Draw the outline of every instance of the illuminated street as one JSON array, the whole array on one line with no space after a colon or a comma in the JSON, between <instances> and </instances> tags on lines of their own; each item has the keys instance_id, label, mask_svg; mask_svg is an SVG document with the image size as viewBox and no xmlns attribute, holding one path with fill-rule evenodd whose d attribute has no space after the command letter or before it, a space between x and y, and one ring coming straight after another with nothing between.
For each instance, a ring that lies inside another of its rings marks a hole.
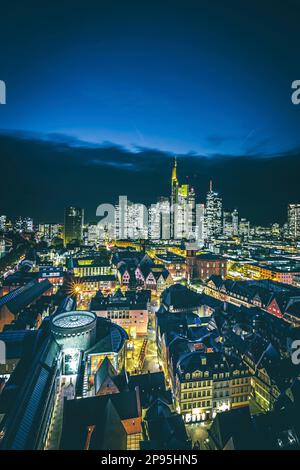
<instances>
[{"instance_id":1,"label":"illuminated street","mask_svg":"<svg viewBox=\"0 0 300 470\"><path fill-rule=\"evenodd\" d=\"M147 352L143 368L143 372L156 372L160 370L159 367L157 353L157 348L155 335L154 324L154 317L152 313L150 316L148 327L148 341Z\"/></svg>"},{"instance_id":2,"label":"illuminated street","mask_svg":"<svg viewBox=\"0 0 300 470\"><path fill-rule=\"evenodd\" d=\"M208 437L208 435L207 431L210 425L206 424L195 423L193 424L186 424L186 428L188 435L192 441L195 446L196 442L200 443L200 448L204 450L206 449L205 442Z\"/></svg>"}]
</instances>

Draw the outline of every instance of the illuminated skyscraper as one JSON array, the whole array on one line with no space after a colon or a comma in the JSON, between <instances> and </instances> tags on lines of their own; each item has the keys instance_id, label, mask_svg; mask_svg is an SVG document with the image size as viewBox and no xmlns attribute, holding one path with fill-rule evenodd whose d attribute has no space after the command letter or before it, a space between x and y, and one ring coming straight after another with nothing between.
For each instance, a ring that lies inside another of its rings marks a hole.
<instances>
[{"instance_id":1,"label":"illuminated skyscraper","mask_svg":"<svg viewBox=\"0 0 300 470\"><path fill-rule=\"evenodd\" d=\"M178 185L177 170L177 161L175 156L175 158L174 165L172 169L171 186L171 209L170 218L171 238L174 238L175 230L175 217L174 210L175 206L178 202L178 189L179 183Z\"/></svg>"},{"instance_id":2,"label":"illuminated skyscraper","mask_svg":"<svg viewBox=\"0 0 300 470\"><path fill-rule=\"evenodd\" d=\"M195 224L195 241L197 245L198 248L202 247L206 238L205 228L205 205L203 204L198 204L196 205Z\"/></svg>"},{"instance_id":3,"label":"illuminated skyscraper","mask_svg":"<svg viewBox=\"0 0 300 470\"><path fill-rule=\"evenodd\" d=\"M127 203L127 217L126 238L133 239L148 239L148 216L146 207L142 204L136 203L129 201Z\"/></svg>"},{"instance_id":4,"label":"illuminated skyscraper","mask_svg":"<svg viewBox=\"0 0 300 470\"><path fill-rule=\"evenodd\" d=\"M1 215L0 218L0 231L5 231L6 227L6 222L7 218L6 215Z\"/></svg>"},{"instance_id":5,"label":"illuminated skyscraper","mask_svg":"<svg viewBox=\"0 0 300 470\"><path fill-rule=\"evenodd\" d=\"M148 239L148 219L147 208L142 204L138 203L134 203L128 200L127 201L127 196L119 196L119 203L115 207L115 221L114 226L115 238L123 240L128 239Z\"/></svg>"},{"instance_id":6,"label":"illuminated skyscraper","mask_svg":"<svg viewBox=\"0 0 300 470\"><path fill-rule=\"evenodd\" d=\"M300 238L300 204L298 203L296 204L289 204L288 207L288 237L293 240L299 240Z\"/></svg>"},{"instance_id":7,"label":"illuminated skyscraper","mask_svg":"<svg viewBox=\"0 0 300 470\"><path fill-rule=\"evenodd\" d=\"M238 212L235 208L233 212L223 212L223 233L224 235L229 237L238 236L239 230L239 221Z\"/></svg>"},{"instance_id":8,"label":"illuminated skyscraper","mask_svg":"<svg viewBox=\"0 0 300 470\"><path fill-rule=\"evenodd\" d=\"M233 209L235 210L232 213L232 218L233 232L233 236L238 236L239 232L239 214L237 209Z\"/></svg>"},{"instance_id":9,"label":"illuminated skyscraper","mask_svg":"<svg viewBox=\"0 0 300 470\"><path fill-rule=\"evenodd\" d=\"M14 227L15 230L19 232L32 232L33 230L33 222L32 218L26 217L19 217L16 221Z\"/></svg>"},{"instance_id":10,"label":"illuminated skyscraper","mask_svg":"<svg viewBox=\"0 0 300 470\"><path fill-rule=\"evenodd\" d=\"M210 239L216 237L222 233L222 200L217 192L213 191L212 186L212 181L210 181L210 188L207 194L206 200L205 223L206 231L206 235L207 239Z\"/></svg>"},{"instance_id":11,"label":"illuminated skyscraper","mask_svg":"<svg viewBox=\"0 0 300 470\"><path fill-rule=\"evenodd\" d=\"M178 185L177 170L177 161L175 156L175 158L174 165L172 169L171 188L171 204L174 204L178 202L178 189L179 183Z\"/></svg>"},{"instance_id":12,"label":"illuminated skyscraper","mask_svg":"<svg viewBox=\"0 0 300 470\"><path fill-rule=\"evenodd\" d=\"M39 236L43 238L45 241L50 242L56 237L60 237L62 233L62 226L59 224L53 224L45 223L47 224L42 223L38 225L38 232Z\"/></svg>"},{"instance_id":13,"label":"illuminated skyscraper","mask_svg":"<svg viewBox=\"0 0 300 470\"><path fill-rule=\"evenodd\" d=\"M175 225L174 238L183 238L190 239L195 237L195 194L194 189L187 184L183 184L178 186L178 200L177 207L175 215L174 220Z\"/></svg>"},{"instance_id":14,"label":"illuminated skyscraper","mask_svg":"<svg viewBox=\"0 0 300 470\"><path fill-rule=\"evenodd\" d=\"M170 238L170 202L169 198L161 197L157 203L150 206L149 211L149 238L153 240L157 240L162 239L166 240Z\"/></svg>"},{"instance_id":15,"label":"illuminated skyscraper","mask_svg":"<svg viewBox=\"0 0 300 470\"><path fill-rule=\"evenodd\" d=\"M195 236L194 230L195 226L195 194L194 189L187 184L179 185L177 174L177 161L175 157L174 165L172 170L171 187L171 238L185 238L189 239Z\"/></svg>"},{"instance_id":16,"label":"illuminated skyscraper","mask_svg":"<svg viewBox=\"0 0 300 470\"><path fill-rule=\"evenodd\" d=\"M4 238L0 238L0 258L5 255L5 240Z\"/></svg>"},{"instance_id":17,"label":"illuminated skyscraper","mask_svg":"<svg viewBox=\"0 0 300 470\"><path fill-rule=\"evenodd\" d=\"M87 229L86 239L88 244L95 244L100 241L100 226L99 228L97 224L90 224Z\"/></svg>"},{"instance_id":18,"label":"illuminated skyscraper","mask_svg":"<svg viewBox=\"0 0 300 470\"><path fill-rule=\"evenodd\" d=\"M233 231L232 216L231 212L224 211L223 214L223 234L228 237L232 237Z\"/></svg>"},{"instance_id":19,"label":"illuminated skyscraper","mask_svg":"<svg viewBox=\"0 0 300 470\"><path fill-rule=\"evenodd\" d=\"M244 238L247 239L249 238L250 232L250 222L244 218L241 218L239 224L239 235Z\"/></svg>"},{"instance_id":20,"label":"illuminated skyscraper","mask_svg":"<svg viewBox=\"0 0 300 470\"><path fill-rule=\"evenodd\" d=\"M64 244L66 245L72 241L76 241L80 242L82 241L83 233L84 209L80 208L73 207L69 207L65 209L64 232Z\"/></svg>"}]
</instances>

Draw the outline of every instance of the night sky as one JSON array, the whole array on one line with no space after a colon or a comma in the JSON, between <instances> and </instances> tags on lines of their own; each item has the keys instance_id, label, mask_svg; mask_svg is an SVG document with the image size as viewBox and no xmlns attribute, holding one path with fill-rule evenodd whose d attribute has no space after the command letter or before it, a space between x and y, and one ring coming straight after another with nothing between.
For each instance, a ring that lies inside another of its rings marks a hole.
<instances>
[{"instance_id":1,"label":"night sky","mask_svg":"<svg viewBox=\"0 0 300 470\"><path fill-rule=\"evenodd\" d=\"M174 154L179 155L179 175L182 182L190 181L195 187L199 201L203 201L211 176L228 209L238 207L242 215L257 223L284 222L287 202L300 202L299 180L300 160L300 107L291 103L291 82L300 78L299 39L300 1L295 0L219 1L207 0L187 1L163 0L123 1L68 1L40 2L27 0L8 2L0 7L0 79L5 80L7 88L7 105L0 105L0 173L0 212L14 217L20 215L32 216L39 221L62 220L64 206L74 204L85 207L88 219L93 220L97 205L103 202L115 202L118 195L123 194L138 202L152 202L160 195L168 195L170 191L170 173Z\"/></svg>"}]
</instances>

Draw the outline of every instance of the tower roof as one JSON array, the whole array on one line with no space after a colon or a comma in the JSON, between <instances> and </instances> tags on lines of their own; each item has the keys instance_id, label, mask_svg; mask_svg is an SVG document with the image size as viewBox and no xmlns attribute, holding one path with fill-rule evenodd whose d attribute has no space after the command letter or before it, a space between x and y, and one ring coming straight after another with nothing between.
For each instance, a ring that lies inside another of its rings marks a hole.
<instances>
[{"instance_id":1,"label":"tower roof","mask_svg":"<svg viewBox=\"0 0 300 470\"><path fill-rule=\"evenodd\" d=\"M178 182L177 175L177 160L175 156L174 165L172 171L172 182L176 181L177 182Z\"/></svg>"}]
</instances>

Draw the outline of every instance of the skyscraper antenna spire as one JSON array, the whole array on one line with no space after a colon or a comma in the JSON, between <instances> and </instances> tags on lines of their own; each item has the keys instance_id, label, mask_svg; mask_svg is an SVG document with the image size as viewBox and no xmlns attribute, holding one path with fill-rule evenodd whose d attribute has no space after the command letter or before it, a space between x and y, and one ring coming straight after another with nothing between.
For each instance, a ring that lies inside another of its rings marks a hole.
<instances>
[{"instance_id":1,"label":"skyscraper antenna spire","mask_svg":"<svg viewBox=\"0 0 300 470\"><path fill-rule=\"evenodd\" d=\"M172 171L172 182L176 181L176 184L178 184L177 175L177 159L175 155L174 161L174 165Z\"/></svg>"}]
</instances>

